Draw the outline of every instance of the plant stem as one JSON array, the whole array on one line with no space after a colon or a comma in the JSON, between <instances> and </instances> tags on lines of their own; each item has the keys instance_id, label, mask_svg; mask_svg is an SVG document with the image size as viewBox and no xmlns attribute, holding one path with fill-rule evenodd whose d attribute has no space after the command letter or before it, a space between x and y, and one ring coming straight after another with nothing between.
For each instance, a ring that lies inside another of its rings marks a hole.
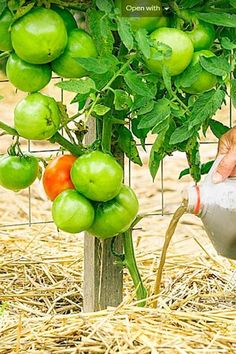
<instances>
[{"instance_id":1,"label":"plant stem","mask_svg":"<svg viewBox=\"0 0 236 354\"><path fill-rule=\"evenodd\" d=\"M143 284L140 273L139 272L136 261L135 256L132 237L132 230L130 229L123 234L123 239L125 258L124 264L126 265L132 278L134 285L136 289L136 294L137 300L144 300L140 302L139 302L138 306L142 307L145 306L146 302L147 295L147 291Z\"/></svg>"},{"instance_id":2,"label":"plant stem","mask_svg":"<svg viewBox=\"0 0 236 354\"><path fill-rule=\"evenodd\" d=\"M112 121L110 117L105 117L107 116L103 117L102 137L102 142L101 140L102 146L102 148L103 152L108 153L110 152L111 148L112 127Z\"/></svg>"},{"instance_id":3,"label":"plant stem","mask_svg":"<svg viewBox=\"0 0 236 354\"><path fill-rule=\"evenodd\" d=\"M0 60L1 60L10 56L11 52L12 51L6 51L0 54Z\"/></svg>"},{"instance_id":4,"label":"plant stem","mask_svg":"<svg viewBox=\"0 0 236 354\"><path fill-rule=\"evenodd\" d=\"M134 60L135 56L131 56L127 61L127 62L123 64L121 68L116 72L110 80L103 88L101 91L102 92L103 92L109 88L110 88L111 85L116 78L122 73L124 69L128 67L133 60Z\"/></svg>"},{"instance_id":5,"label":"plant stem","mask_svg":"<svg viewBox=\"0 0 236 354\"><path fill-rule=\"evenodd\" d=\"M71 143L66 139L59 133L58 132L52 136L49 140L52 143L57 143L64 148L69 151L74 155L77 156L81 156L85 152L84 148L78 146ZM15 129L6 124L1 121L0 122L0 129L4 131L6 134L14 136L19 136L19 135Z\"/></svg>"},{"instance_id":6,"label":"plant stem","mask_svg":"<svg viewBox=\"0 0 236 354\"><path fill-rule=\"evenodd\" d=\"M6 124L1 121L0 122L0 129L4 131L7 134L15 136L19 136L18 135L17 131L13 128Z\"/></svg>"},{"instance_id":7,"label":"plant stem","mask_svg":"<svg viewBox=\"0 0 236 354\"><path fill-rule=\"evenodd\" d=\"M80 156L84 154L85 151L84 148L78 146L71 143L66 139L59 133L58 132L52 136L49 140L52 143L57 143L64 148L70 152L74 155L76 156Z\"/></svg>"}]
</instances>

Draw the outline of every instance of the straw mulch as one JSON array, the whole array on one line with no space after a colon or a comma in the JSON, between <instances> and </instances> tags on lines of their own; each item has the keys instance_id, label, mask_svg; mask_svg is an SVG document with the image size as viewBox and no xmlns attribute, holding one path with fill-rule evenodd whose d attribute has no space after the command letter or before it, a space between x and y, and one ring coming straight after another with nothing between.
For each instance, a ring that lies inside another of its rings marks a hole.
<instances>
[{"instance_id":1,"label":"straw mulch","mask_svg":"<svg viewBox=\"0 0 236 354\"><path fill-rule=\"evenodd\" d=\"M35 226L28 230L22 227L17 230L0 230L0 297L1 301L0 314L0 354L13 353L43 353L47 354L88 353L236 353L236 267L235 263L218 256L206 249L194 257L190 254L178 252L169 251L165 267L162 287L157 310L151 307L151 297L147 307L141 309L135 305L133 289L129 276L125 273L125 291L124 302L117 308L112 308L92 314L81 313L82 303L82 290L81 286L83 259L82 240L81 235L73 236L56 232L54 226ZM160 253L160 247L155 253L137 246L137 260L150 295L153 287ZM173 246L178 241L173 241Z\"/></svg>"}]
</instances>

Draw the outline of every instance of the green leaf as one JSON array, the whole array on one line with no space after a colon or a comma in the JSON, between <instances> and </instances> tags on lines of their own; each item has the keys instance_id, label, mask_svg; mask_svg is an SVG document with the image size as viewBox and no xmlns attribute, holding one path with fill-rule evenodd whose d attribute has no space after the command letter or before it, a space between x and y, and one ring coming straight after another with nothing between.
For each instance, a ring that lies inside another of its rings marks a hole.
<instances>
[{"instance_id":1,"label":"green leaf","mask_svg":"<svg viewBox=\"0 0 236 354\"><path fill-rule=\"evenodd\" d=\"M210 170L214 162L214 160L212 161L208 161L208 162L201 165L201 175L207 174ZM184 176L190 174L190 170L191 169L187 168L183 170L182 170L178 178L180 179Z\"/></svg>"},{"instance_id":2,"label":"green leaf","mask_svg":"<svg viewBox=\"0 0 236 354\"><path fill-rule=\"evenodd\" d=\"M7 0L0 0L0 15L1 15L7 6Z\"/></svg>"},{"instance_id":3,"label":"green leaf","mask_svg":"<svg viewBox=\"0 0 236 354\"><path fill-rule=\"evenodd\" d=\"M236 79L232 79L230 82L230 94L232 101L234 107L236 108Z\"/></svg>"},{"instance_id":4,"label":"green leaf","mask_svg":"<svg viewBox=\"0 0 236 354\"><path fill-rule=\"evenodd\" d=\"M152 91L149 87L142 79L140 76L138 76L137 72L129 70L124 76L124 79L126 83L133 93L135 93L141 96L143 96L151 98L154 96Z\"/></svg>"},{"instance_id":5,"label":"green leaf","mask_svg":"<svg viewBox=\"0 0 236 354\"><path fill-rule=\"evenodd\" d=\"M198 76L203 70L200 64L198 63L195 65L189 65L185 71L183 73L176 77L175 83L177 87L182 87L184 88L189 87L197 80Z\"/></svg>"},{"instance_id":6,"label":"green leaf","mask_svg":"<svg viewBox=\"0 0 236 354\"><path fill-rule=\"evenodd\" d=\"M149 59L151 54L150 47L149 38L148 40L147 32L145 29L141 28L135 34L135 38L139 49L146 58Z\"/></svg>"},{"instance_id":7,"label":"green leaf","mask_svg":"<svg viewBox=\"0 0 236 354\"><path fill-rule=\"evenodd\" d=\"M160 122L161 122L169 117L170 113L170 109L169 100L165 98L163 98L155 102L153 109L152 110L152 111L144 115L140 121L138 128L140 129L147 128L152 128L155 126Z\"/></svg>"},{"instance_id":8,"label":"green leaf","mask_svg":"<svg viewBox=\"0 0 236 354\"><path fill-rule=\"evenodd\" d=\"M231 67L226 58L214 56L206 58L208 57L201 56L200 58L200 62L203 68L214 75L220 76L224 76L230 73Z\"/></svg>"},{"instance_id":9,"label":"green leaf","mask_svg":"<svg viewBox=\"0 0 236 354\"><path fill-rule=\"evenodd\" d=\"M165 44L161 42L154 42L152 47L156 49L155 50L152 56L152 59L158 60L162 61L170 58L172 54L172 48L166 44Z\"/></svg>"},{"instance_id":10,"label":"green leaf","mask_svg":"<svg viewBox=\"0 0 236 354\"><path fill-rule=\"evenodd\" d=\"M25 15L26 14L34 7L35 3L30 3L24 6L20 6L22 7L17 8L17 10L13 18L13 22L14 22L18 19Z\"/></svg>"},{"instance_id":11,"label":"green leaf","mask_svg":"<svg viewBox=\"0 0 236 354\"><path fill-rule=\"evenodd\" d=\"M162 74L164 82L164 83L169 94L172 95L172 90L171 75L170 75L168 70L164 64L162 71Z\"/></svg>"},{"instance_id":12,"label":"green leaf","mask_svg":"<svg viewBox=\"0 0 236 354\"><path fill-rule=\"evenodd\" d=\"M197 125L201 125L204 121L212 117L221 106L224 100L225 96L225 92L222 90L211 90L211 91L201 94L195 102L192 109L189 119L190 124L189 125L189 130Z\"/></svg>"},{"instance_id":13,"label":"green leaf","mask_svg":"<svg viewBox=\"0 0 236 354\"><path fill-rule=\"evenodd\" d=\"M96 5L98 8L100 10L106 13L110 13L112 9L112 5L111 1L107 0L96 0Z\"/></svg>"},{"instance_id":14,"label":"green leaf","mask_svg":"<svg viewBox=\"0 0 236 354\"><path fill-rule=\"evenodd\" d=\"M141 96L139 95L135 95L134 97L134 101L132 107L132 111L134 111L146 105L147 105L150 100L150 97Z\"/></svg>"},{"instance_id":15,"label":"green leaf","mask_svg":"<svg viewBox=\"0 0 236 354\"><path fill-rule=\"evenodd\" d=\"M228 37L225 37L221 38L221 44L224 49L228 50L232 50L236 48L236 43L231 41Z\"/></svg>"},{"instance_id":16,"label":"green leaf","mask_svg":"<svg viewBox=\"0 0 236 354\"><path fill-rule=\"evenodd\" d=\"M195 129L193 129L189 130L188 125L182 125L182 126L177 128L173 133L171 136L170 140L170 144L173 145L180 143L187 140L188 139L195 133Z\"/></svg>"},{"instance_id":17,"label":"green leaf","mask_svg":"<svg viewBox=\"0 0 236 354\"><path fill-rule=\"evenodd\" d=\"M235 8L236 8L236 0L229 0L230 5Z\"/></svg>"},{"instance_id":18,"label":"green leaf","mask_svg":"<svg viewBox=\"0 0 236 354\"><path fill-rule=\"evenodd\" d=\"M129 129L123 126L121 126L119 130L119 134L118 143L119 146L129 159L133 162L141 166L142 166L142 162L137 148L136 143Z\"/></svg>"},{"instance_id":19,"label":"green leaf","mask_svg":"<svg viewBox=\"0 0 236 354\"><path fill-rule=\"evenodd\" d=\"M229 0L230 5L235 8L236 8L236 0Z\"/></svg>"},{"instance_id":20,"label":"green leaf","mask_svg":"<svg viewBox=\"0 0 236 354\"><path fill-rule=\"evenodd\" d=\"M118 110L128 110L132 105L132 100L131 98L126 91L117 89L118 90L114 90L114 101L115 109Z\"/></svg>"},{"instance_id":21,"label":"green leaf","mask_svg":"<svg viewBox=\"0 0 236 354\"><path fill-rule=\"evenodd\" d=\"M201 4L202 2L202 0L181 0L180 3L180 7L184 9L188 9L192 8L198 4Z\"/></svg>"},{"instance_id":22,"label":"green leaf","mask_svg":"<svg viewBox=\"0 0 236 354\"><path fill-rule=\"evenodd\" d=\"M79 105L79 110L83 109L86 103L88 98L89 98L89 93L85 94L78 94L74 97L70 103L73 104L73 103L77 103L79 104L78 107Z\"/></svg>"},{"instance_id":23,"label":"green leaf","mask_svg":"<svg viewBox=\"0 0 236 354\"><path fill-rule=\"evenodd\" d=\"M117 21L118 27L118 32L120 37L122 41L125 46L129 51L133 49L134 44L133 37L131 29L130 24L124 17L119 17Z\"/></svg>"},{"instance_id":24,"label":"green leaf","mask_svg":"<svg viewBox=\"0 0 236 354\"><path fill-rule=\"evenodd\" d=\"M211 130L215 136L219 139L220 139L222 135L226 133L230 128L226 126L220 122L213 119L210 119L209 125L210 125Z\"/></svg>"},{"instance_id":25,"label":"green leaf","mask_svg":"<svg viewBox=\"0 0 236 354\"><path fill-rule=\"evenodd\" d=\"M152 130L152 134L158 134L162 132L164 130L169 127L170 124L169 119L164 119L166 120L160 121L156 124Z\"/></svg>"},{"instance_id":26,"label":"green leaf","mask_svg":"<svg viewBox=\"0 0 236 354\"><path fill-rule=\"evenodd\" d=\"M219 26L232 27L236 27L236 16L235 14L221 13L215 13L212 12L208 13L197 13L197 17L202 20L209 23Z\"/></svg>"},{"instance_id":27,"label":"green leaf","mask_svg":"<svg viewBox=\"0 0 236 354\"><path fill-rule=\"evenodd\" d=\"M194 136L190 138L186 146L186 153L190 169L190 174L194 180L195 182L199 182L201 178L201 165L199 149L200 144L199 143L197 137L197 135L194 135Z\"/></svg>"},{"instance_id":28,"label":"green leaf","mask_svg":"<svg viewBox=\"0 0 236 354\"><path fill-rule=\"evenodd\" d=\"M131 121L131 125L132 133L139 139L140 139L141 144L144 150L146 150L145 147L145 142L147 135L149 131L149 129L139 129L138 126L140 121L140 117L136 118L133 118Z\"/></svg>"},{"instance_id":29,"label":"green leaf","mask_svg":"<svg viewBox=\"0 0 236 354\"><path fill-rule=\"evenodd\" d=\"M87 14L88 27L89 25L90 32L96 44L97 49L101 56L105 53L112 53L113 49L114 39L111 28L111 24L108 18L109 17L104 17L104 13L93 8L92 8L87 11L86 16Z\"/></svg>"},{"instance_id":30,"label":"green leaf","mask_svg":"<svg viewBox=\"0 0 236 354\"><path fill-rule=\"evenodd\" d=\"M137 113L138 116L141 116L150 112L154 107L155 102L152 100L149 101L138 110Z\"/></svg>"},{"instance_id":31,"label":"green leaf","mask_svg":"<svg viewBox=\"0 0 236 354\"><path fill-rule=\"evenodd\" d=\"M95 91L96 89L95 82L90 78L85 78L83 79L74 80L64 81L60 82L56 84L56 86L64 90L77 93L84 94L88 93L93 90Z\"/></svg>"},{"instance_id":32,"label":"green leaf","mask_svg":"<svg viewBox=\"0 0 236 354\"><path fill-rule=\"evenodd\" d=\"M170 125L170 120L167 120L169 124L166 125L165 129L163 129L157 137L153 145L150 153L149 164L149 169L152 177L154 181L160 165L160 163L166 155L166 152L169 138L167 133Z\"/></svg>"},{"instance_id":33,"label":"green leaf","mask_svg":"<svg viewBox=\"0 0 236 354\"><path fill-rule=\"evenodd\" d=\"M111 70L115 71L118 64L119 63L117 59L112 55L109 55L98 58L91 58L93 57L87 58L76 58L76 61L86 70L90 72L93 72L97 74L104 74L110 71Z\"/></svg>"},{"instance_id":34,"label":"green leaf","mask_svg":"<svg viewBox=\"0 0 236 354\"><path fill-rule=\"evenodd\" d=\"M93 110L97 115L102 116L106 114L110 109L111 108L101 104L96 104L93 109Z\"/></svg>"}]
</instances>

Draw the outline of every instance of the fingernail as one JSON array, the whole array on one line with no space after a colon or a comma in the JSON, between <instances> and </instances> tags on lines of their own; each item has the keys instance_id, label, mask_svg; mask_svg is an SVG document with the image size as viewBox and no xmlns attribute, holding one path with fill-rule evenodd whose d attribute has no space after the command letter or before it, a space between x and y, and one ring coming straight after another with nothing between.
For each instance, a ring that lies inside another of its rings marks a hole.
<instances>
[{"instance_id":1,"label":"fingernail","mask_svg":"<svg viewBox=\"0 0 236 354\"><path fill-rule=\"evenodd\" d=\"M221 183L223 180L223 178L221 174L217 172L212 176L212 182L216 184L219 183Z\"/></svg>"}]
</instances>

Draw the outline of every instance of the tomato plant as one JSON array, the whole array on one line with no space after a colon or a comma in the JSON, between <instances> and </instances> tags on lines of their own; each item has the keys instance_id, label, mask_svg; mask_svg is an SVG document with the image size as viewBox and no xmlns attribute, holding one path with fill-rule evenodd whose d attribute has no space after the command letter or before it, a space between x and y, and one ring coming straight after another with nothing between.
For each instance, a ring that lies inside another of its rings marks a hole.
<instances>
[{"instance_id":1,"label":"tomato plant","mask_svg":"<svg viewBox=\"0 0 236 354\"><path fill-rule=\"evenodd\" d=\"M45 169L43 176L43 184L45 192L50 199L53 200L63 191L69 189L74 189L74 186L71 180L70 176L70 172L73 164L77 158L71 155L63 155L59 156L51 161L49 163Z\"/></svg>"},{"instance_id":2,"label":"tomato plant","mask_svg":"<svg viewBox=\"0 0 236 354\"><path fill-rule=\"evenodd\" d=\"M17 191L24 189L30 186L34 182L38 175L39 169L38 159L33 156L23 155L18 156L4 155L0 157L0 185L5 188L10 190Z\"/></svg>"},{"instance_id":3,"label":"tomato plant","mask_svg":"<svg viewBox=\"0 0 236 354\"><path fill-rule=\"evenodd\" d=\"M11 127L0 121L0 129L7 134L33 140L49 140L78 158L71 167L71 179L76 190L70 189L71 184L65 184L66 191L58 190L53 196L60 192L53 203L53 213L55 222L58 227L70 232L76 232L88 229L102 239L122 232L134 224L138 206L136 199L127 187L123 187L123 170L116 160L122 161L123 153L131 162L142 166L139 145L146 150L146 141L152 134L149 162L150 174L154 180L162 160L176 151L185 153L187 168L180 176L189 172L195 182L199 182L202 174L208 171L210 164L202 165L199 149L201 131L205 135L209 129L218 138L230 128L214 118L215 114L226 102L226 95L230 95L236 107L236 81L232 74L235 70L236 28L236 9L234 1L168 0L162 3L155 1L160 12L147 15L130 16L122 12L118 1L106 0L89 2L52 0L48 1L34 0L30 2L11 0L0 5L0 46L3 41L2 33L9 35L14 49L7 47L0 55L0 60L9 57L9 68L12 59L17 57L30 64L34 64L38 74L34 74L33 66L27 66L27 80L20 72L22 67L15 60L8 74L12 83L23 90L31 92L33 83L39 87L47 81L41 65L50 65L55 74L67 79L56 83L56 88L75 93L72 103L78 107L78 112L70 117L64 104L37 92L32 93L16 105L14 117L15 127ZM96 138L89 144L84 143L86 134L91 132L87 121L92 117L96 125ZM126 230L124 238L124 251L132 255L130 244L130 230ZM127 203L125 209L120 199L124 191L131 193L133 202ZM76 23L72 15L79 12L87 24ZM68 183L68 166L65 179ZM70 227L69 218L74 221ZM3 20L7 13L8 21ZM60 133L62 127L65 134ZM123 210L122 218L119 210Z\"/></svg>"},{"instance_id":4,"label":"tomato plant","mask_svg":"<svg viewBox=\"0 0 236 354\"><path fill-rule=\"evenodd\" d=\"M90 201L76 191L74 190L65 190L57 196L53 203L52 207L52 211L53 219L57 227L62 230L71 233L78 233L89 229L93 223L94 217L94 210L92 205Z\"/></svg>"}]
</instances>

